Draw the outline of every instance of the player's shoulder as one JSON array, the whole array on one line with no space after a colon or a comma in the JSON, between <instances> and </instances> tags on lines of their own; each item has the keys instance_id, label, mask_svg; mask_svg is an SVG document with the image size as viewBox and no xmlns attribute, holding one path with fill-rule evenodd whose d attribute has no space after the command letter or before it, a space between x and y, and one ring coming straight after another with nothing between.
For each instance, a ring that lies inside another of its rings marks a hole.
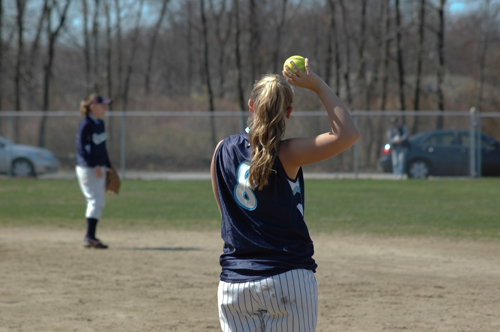
<instances>
[{"instance_id":1,"label":"player's shoulder","mask_svg":"<svg viewBox=\"0 0 500 332\"><path fill-rule=\"evenodd\" d=\"M242 152L250 147L249 145L247 133L245 132L240 133L228 136L219 143L218 148L219 153L229 154L233 154L237 151Z\"/></svg>"},{"instance_id":2,"label":"player's shoulder","mask_svg":"<svg viewBox=\"0 0 500 332\"><path fill-rule=\"evenodd\" d=\"M227 137L223 140L221 141L220 145L226 147L224 148L244 147L249 144L248 143L248 138L247 133L244 132L232 135L231 135Z\"/></svg>"},{"instance_id":3,"label":"player's shoulder","mask_svg":"<svg viewBox=\"0 0 500 332\"><path fill-rule=\"evenodd\" d=\"M85 128L89 127L91 124L88 117L84 117L81 121L79 125L79 129L82 130Z\"/></svg>"}]
</instances>

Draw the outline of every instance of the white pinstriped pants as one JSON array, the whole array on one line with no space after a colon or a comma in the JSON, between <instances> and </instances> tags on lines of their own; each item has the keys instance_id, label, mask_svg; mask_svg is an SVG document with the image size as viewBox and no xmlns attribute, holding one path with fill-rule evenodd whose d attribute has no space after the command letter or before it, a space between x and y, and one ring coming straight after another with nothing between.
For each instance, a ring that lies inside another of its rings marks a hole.
<instances>
[{"instance_id":1,"label":"white pinstriped pants","mask_svg":"<svg viewBox=\"0 0 500 332\"><path fill-rule=\"evenodd\" d=\"M318 312L318 291L316 279L312 271L303 269L296 269L264 279L251 282L237 283L228 283L220 280L218 291L218 302L220 323L223 332L311 332L316 331L316 327Z\"/></svg>"},{"instance_id":2,"label":"white pinstriped pants","mask_svg":"<svg viewBox=\"0 0 500 332\"><path fill-rule=\"evenodd\" d=\"M105 171L105 167L101 167L104 175L102 178L98 178L95 174L93 167L78 166L77 164L76 169L77 177L81 190L87 201L87 207L85 217L90 218L100 219L103 210L105 206L105 186L106 180Z\"/></svg>"}]
</instances>

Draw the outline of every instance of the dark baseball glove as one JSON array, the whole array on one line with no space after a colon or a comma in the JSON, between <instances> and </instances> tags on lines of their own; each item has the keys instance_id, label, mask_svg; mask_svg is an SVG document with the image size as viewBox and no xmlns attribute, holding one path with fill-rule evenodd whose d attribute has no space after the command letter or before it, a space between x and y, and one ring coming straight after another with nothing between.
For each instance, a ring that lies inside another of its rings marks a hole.
<instances>
[{"instance_id":1,"label":"dark baseball glove","mask_svg":"<svg viewBox=\"0 0 500 332\"><path fill-rule=\"evenodd\" d=\"M106 170L106 185L105 187L107 192L110 192L118 195L120 187L121 183L120 179L117 173L114 169L111 168Z\"/></svg>"}]
</instances>

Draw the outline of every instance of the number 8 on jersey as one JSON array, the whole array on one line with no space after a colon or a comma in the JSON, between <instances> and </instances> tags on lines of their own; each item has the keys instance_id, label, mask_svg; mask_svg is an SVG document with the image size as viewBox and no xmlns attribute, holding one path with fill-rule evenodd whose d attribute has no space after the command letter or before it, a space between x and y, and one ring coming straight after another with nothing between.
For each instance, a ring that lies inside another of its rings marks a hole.
<instances>
[{"instance_id":1,"label":"number 8 on jersey","mask_svg":"<svg viewBox=\"0 0 500 332\"><path fill-rule=\"evenodd\" d=\"M239 165L237 171L237 179L238 183L235 187L234 192L234 196L239 205L245 209L252 211L257 207L257 200L255 195L253 191L250 187L248 183L248 175L250 167L250 161L245 161Z\"/></svg>"}]
</instances>

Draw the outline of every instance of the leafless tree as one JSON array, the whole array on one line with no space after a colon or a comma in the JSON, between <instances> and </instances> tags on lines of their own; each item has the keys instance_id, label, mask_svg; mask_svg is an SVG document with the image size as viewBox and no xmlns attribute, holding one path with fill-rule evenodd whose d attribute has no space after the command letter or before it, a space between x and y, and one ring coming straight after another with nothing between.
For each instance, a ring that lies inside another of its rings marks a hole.
<instances>
[{"instance_id":1,"label":"leafless tree","mask_svg":"<svg viewBox=\"0 0 500 332\"><path fill-rule=\"evenodd\" d=\"M87 92L86 90L88 96L93 88L91 82L91 69L90 46L90 40L88 28L88 5L87 0L82 0L83 29L84 45L83 53L84 52L85 69L85 73Z\"/></svg>"},{"instance_id":2,"label":"leafless tree","mask_svg":"<svg viewBox=\"0 0 500 332\"><path fill-rule=\"evenodd\" d=\"M335 90L338 96L340 87L340 78L338 68L339 62L339 50L337 38L337 32L335 19L336 9L336 0L328 0L327 3L329 11L329 22L327 34L327 47L325 65L325 80L331 87L332 83L332 64L333 52L335 52L336 79L335 84Z\"/></svg>"},{"instance_id":3,"label":"leafless tree","mask_svg":"<svg viewBox=\"0 0 500 332\"><path fill-rule=\"evenodd\" d=\"M220 0L220 9L217 11L214 5L214 0L209 0L209 6L212 17L213 15L215 37L217 45L218 53L219 91L218 95L220 99L224 98L224 88L226 72L226 68L225 64L227 49L227 45L233 29L232 17L240 14L234 8L240 4L233 1L233 13L228 13L227 9L226 0ZM235 30L239 33L238 26ZM227 22L225 19L227 16Z\"/></svg>"},{"instance_id":4,"label":"leafless tree","mask_svg":"<svg viewBox=\"0 0 500 332\"><path fill-rule=\"evenodd\" d=\"M281 12L278 24L276 28L276 37L274 45L273 66L273 71L274 73L278 72L279 68L281 67L280 64L280 59L281 39L282 31L284 27L286 20L287 4L288 0L282 0L281 5Z\"/></svg>"},{"instance_id":5,"label":"leafless tree","mask_svg":"<svg viewBox=\"0 0 500 332\"><path fill-rule=\"evenodd\" d=\"M367 19L366 15L367 9L367 0L361 0L360 30L358 40L357 46L358 56L358 68L356 78L357 84L359 91L359 96L361 97L363 93L367 94L368 93L366 77L366 53L365 55L366 39L367 39L366 32ZM368 111L369 107L368 99L365 95L365 102L364 109Z\"/></svg>"},{"instance_id":6,"label":"leafless tree","mask_svg":"<svg viewBox=\"0 0 500 332\"><path fill-rule=\"evenodd\" d=\"M152 68L153 56L156 45L158 35L167 10L167 6L170 0L163 0L161 10L157 21L153 29L152 35L149 47L147 62L147 66L145 76L145 94L148 95L150 94L150 76Z\"/></svg>"},{"instance_id":7,"label":"leafless tree","mask_svg":"<svg viewBox=\"0 0 500 332\"><path fill-rule=\"evenodd\" d=\"M99 15L101 11L100 4L100 0L95 0L94 9L92 34L93 48L93 57L94 61L93 62L94 82L93 91L99 92L100 90L101 73L100 69L99 48L100 50L99 43L99 32L100 28L99 23Z\"/></svg>"},{"instance_id":8,"label":"leafless tree","mask_svg":"<svg viewBox=\"0 0 500 332\"><path fill-rule=\"evenodd\" d=\"M332 36L335 52L335 90L337 95L340 95L341 81L341 53L340 55L341 48L340 48L338 32L339 30L335 18L333 22L334 24L333 28L334 32ZM336 6L335 6L334 12L337 13ZM335 2L332 1L332 4L335 5Z\"/></svg>"},{"instance_id":9,"label":"leafless tree","mask_svg":"<svg viewBox=\"0 0 500 332\"><path fill-rule=\"evenodd\" d=\"M3 95L3 83L4 79L3 60L4 57L3 52L3 0L0 0L0 111L2 111Z\"/></svg>"},{"instance_id":10,"label":"leafless tree","mask_svg":"<svg viewBox=\"0 0 500 332\"><path fill-rule=\"evenodd\" d=\"M115 28L116 32L117 64L117 76L118 86L116 96L123 96L122 84L123 80L123 58L122 51L123 53L122 42L122 27L121 18L122 12L120 4L120 0L114 0L115 8L116 26Z\"/></svg>"},{"instance_id":11,"label":"leafless tree","mask_svg":"<svg viewBox=\"0 0 500 332\"><path fill-rule=\"evenodd\" d=\"M476 105L475 105L478 110L482 110L483 97L483 93L485 80L486 62L486 58L488 53L488 49L490 42L490 37L492 25L495 21L494 22L495 17L499 14L500 8L498 4L496 8L492 8L491 4L491 0L485 0L484 5L482 13L482 21L480 25L480 36L478 42L478 77L477 88Z\"/></svg>"},{"instance_id":12,"label":"leafless tree","mask_svg":"<svg viewBox=\"0 0 500 332\"><path fill-rule=\"evenodd\" d=\"M350 37L348 27L348 23L347 12L344 0L337 0L341 8L342 26L345 41L344 45L345 55L345 66L343 76L345 84L347 99L348 108L352 108L353 103L351 87L350 80L351 60L350 47Z\"/></svg>"},{"instance_id":13,"label":"leafless tree","mask_svg":"<svg viewBox=\"0 0 500 332\"><path fill-rule=\"evenodd\" d=\"M255 80L258 63L257 46L260 42L260 36L259 32L257 28L257 17L258 19L257 11L257 7L256 0L248 0L249 8L248 26L249 36L249 44L248 48L249 52L249 57L251 70L250 71L252 85Z\"/></svg>"},{"instance_id":14,"label":"leafless tree","mask_svg":"<svg viewBox=\"0 0 500 332\"><path fill-rule=\"evenodd\" d=\"M423 50L425 38L425 14L426 0L419 0L418 28L418 41L416 45L416 54L415 56L416 66L414 93L414 98L413 109L417 112L420 108L420 89L422 72L423 56ZM419 117L414 117L413 126L412 124L411 133L416 133L418 130L418 121Z\"/></svg>"},{"instance_id":15,"label":"leafless tree","mask_svg":"<svg viewBox=\"0 0 500 332\"><path fill-rule=\"evenodd\" d=\"M193 59L193 49L194 39L193 34L194 34L193 30L195 30L193 20L194 22L194 11L193 6L194 6L192 1L187 1L185 8L187 13L187 40L186 42L187 48L186 52L188 61L187 62L187 82L186 93L189 97L191 94L193 82L193 65L192 67Z\"/></svg>"},{"instance_id":16,"label":"leafless tree","mask_svg":"<svg viewBox=\"0 0 500 332\"><path fill-rule=\"evenodd\" d=\"M241 112L244 111L246 107L244 98L244 94L242 82L242 69L240 49L240 29L239 0L233 0L234 4L235 18L236 22L235 23L235 56L237 71L237 81L238 99Z\"/></svg>"},{"instance_id":17,"label":"leafless tree","mask_svg":"<svg viewBox=\"0 0 500 332\"><path fill-rule=\"evenodd\" d=\"M37 26L34 40L32 41L30 50L26 65L26 82L28 90L33 94L35 92L39 90L38 81L35 76L37 69L36 67L39 62L39 51L44 25L46 22L48 14L48 0L43 0L43 5L41 13L38 22ZM31 98L27 101L32 104L36 104L36 108L40 108L40 103L36 103L37 98Z\"/></svg>"},{"instance_id":18,"label":"leafless tree","mask_svg":"<svg viewBox=\"0 0 500 332\"><path fill-rule=\"evenodd\" d=\"M213 94L212 90L211 83L209 68L209 59L208 36L208 26L206 17L205 12L205 5L204 0L200 0L200 11L202 24L203 38L203 52L204 70L204 74L206 82L209 104L209 112L213 113L215 111ZM215 120L213 114L212 113L210 117L211 125L211 138L214 149L216 145Z\"/></svg>"},{"instance_id":19,"label":"leafless tree","mask_svg":"<svg viewBox=\"0 0 500 332\"><path fill-rule=\"evenodd\" d=\"M437 95L438 103L437 101L439 111L444 112L444 89L445 67L445 12L446 0L439 0L438 6L433 8L436 10L438 17L438 25L437 29L430 28L436 35L437 39L436 50L437 50L438 60L436 74L437 72ZM443 116L438 116L436 126L437 129L442 129L444 122Z\"/></svg>"},{"instance_id":20,"label":"leafless tree","mask_svg":"<svg viewBox=\"0 0 500 332\"><path fill-rule=\"evenodd\" d=\"M28 0L16 0L17 8L17 32L18 36L17 41L17 53L15 69L15 78L14 76L15 84L15 109L19 111L21 110L21 69L23 61L24 53L24 17L26 2Z\"/></svg>"},{"instance_id":21,"label":"leafless tree","mask_svg":"<svg viewBox=\"0 0 500 332\"><path fill-rule=\"evenodd\" d=\"M122 108L125 112L127 110L128 102L128 95L133 68L134 60L136 52L138 45L138 39L140 31L140 24L142 16L143 6L144 0L140 0L137 12L135 26L133 34L132 41L131 49L126 73L123 93L122 98Z\"/></svg>"},{"instance_id":22,"label":"leafless tree","mask_svg":"<svg viewBox=\"0 0 500 332\"><path fill-rule=\"evenodd\" d=\"M106 68L107 90L107 96L112 96L112 47L111 24L111 17L109 4L109 0L104 0L104 9L106 20ZM113 105L108 106L112 109Z\"/></svg>"},{"instance_id":23,"label":"leafless tree","mask_svg":"<svg viewBox=\"0 0 500 332\"><path fill-rule=\"evenodd\" d=\"M402 34L403 26L401 21L401 17L400 0L396 0L396 9L395 7L396 15L396 39L397 61L398 75L398 79L400 110L405 110L405 76L403 55L402 42ZM403 123L405 119L403 116Z\"/></svg>"},{"instance_id":24,"label":"leafless tree","mask_svg":"<svg viewBox=\"0 0 500 332\"><path fill-rule=\"evenodd\" d=\"M62 10L59 6L57 0L51 0L48 10L47 23L47 41L48 39L47 57L44 69L44 79L43 100L42 111L46 112L49 109L50 101L49 97L52 71L55 53L55 45L60 32L66 20L66 17L71 0L66 0ZM44 146L45 130L46 116L44 115L41 120L38 146L43 147ZM59 15L57 22L55 29L52 29L52 13L56 13Z\"/></svg>"},{"instance_id":25,"label":"leafless tree","mask_svg":"<svg viewBox=\"0 0 500 332\"><path fill-rule=\"evenodd\" d=\"M390 5L389 0L383 0L382 8L383 12L383 17L381 21L382 28L381 31L381 49L380 62L381 64L380 77L379 81L381 85L378 110L385 110L387 101L389 72L389 55L390 45L391 39L389 38L390 22Z\"/></svg>"}]
</instances>

